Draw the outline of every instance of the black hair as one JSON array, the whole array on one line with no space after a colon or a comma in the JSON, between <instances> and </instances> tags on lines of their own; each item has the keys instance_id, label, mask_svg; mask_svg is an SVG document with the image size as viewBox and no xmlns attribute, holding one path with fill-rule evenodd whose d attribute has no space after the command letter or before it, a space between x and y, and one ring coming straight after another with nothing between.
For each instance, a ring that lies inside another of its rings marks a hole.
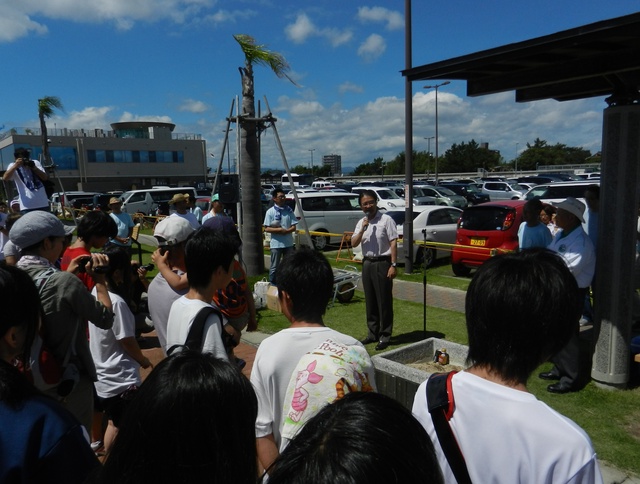
<instances>
[{"instance_id":1,"label":"black hair","mask_svg":"<svg viewBox=\"0 0 640 484\"><path fill-rule=\"evenodd\" d=\"M203 482L245 484L256 482L257 469L255 439L255 422L257 414L257 399L250 381L230 364L211 355L192 351L185 351L173 355L160 362L137 391L125 414L118 434L104 465L94 482L107 483Z\"/></svg>"},{"instance_id":2,"label":"black hair","mask_svg":"<svg viewBox=\"0 0 640 484\"><path fill-rule=\"evenodd\" d=\"M524 211L533 215L539 216L540 213L543 209L543 203L538 197L531 199L526 202L523 207L523 211Z\"/></svg>"},{"instance_id":3,"label":"black hair","mask_svg":"<svg viewBox=\"0 0 640 484\"><path fill-rule=\"evenodd\" d=\"M108 268L105 275L109 291L119 295L129 304L131 300L131 276L132 270L131 263L131 259L126 249L113 245L106 248L103 252L109 259ZM115 271L120 271L123 280L116 282L114 277Z\"/></svg>"},{"instance_id":4,"label":"black hair","mask_svg":"<svg viewBox=\"0 0 640 484\"><path fill-rule=\"evenodd\" d=\"M11 231L10 230L15 222L23 215L19 213L9 213L7 217L5 223L5 227L7 231Z\"/></svg>"},{"instance_id":5,"label":"black hair","mask_svg":"<svg viewBox=\"0 0 640 484\"><path fill-rule=\"evenodd\" d=\"M286 291L290 297L292 302L291 312L294 319L312 322L321 323L329 300L333 292L333 283L334 279L333 272L329 263L324 255L309 248L300 248L287 255L278 266L276 274L277 286L280 291Z\"/></svg>"},{"instance_id":6,"label":"black hair","mask_svg":"<svg viewBox=\"0 0 640 484\"><path fill-rule=\"evenodd\" d=\"M519 384L525 383L533 371L542 363L555 354L566 344L577 327L583 304L575 279L560 257L547 249L527 249L520 252L495 256L484 263L477 271L468 287L465 304L469 347L468 362L496 373L508 382Z\"/></svg>"},{"instance_id":7,"label":"black hair","mask_svg":"<svg viewBox=\"0 0 640 484\"><path fill-rule=\"evenodd\" d=\"M365 189L360 192L359 197L359 202L361 206L362 204L362 200L365 196L373 198L376 202L378 201L378 197L376 192L373 190L369 189Z\"/></svg>"},{"instance_id":8,"label":"black hair","mask_svg":"<svg viewBox=\"0 0 640 484\"><path fill-rule=\"evenodd\" d=\"M322 409L305 424L268 471L270 484L330 484L406 483L421 482L437 484L444 482L440 470L433 445L426 431L407 409L391 398L378 393L368 392L354 392Z\"/></svg>"},{"instance_id":9,"label":"black hair","mask_svg":"<svg viewBox=\"0 0 640 484\"><path fill-rule=\"evenodd\" d=\"M30 158L30 152L28 149L24 148L16 148L14 151L14 157L15 159L22 158Z\"/></svg>"},{"instance_id":10,"label":"black hair","mask_svg":"<svg viewBox=\"0 0 640 484\"><path fill-rule=\"evenodd\" d=\"M88 211L79 221L77 227L77 236L87 242L92 237L104 237L115 238L118 231L117 225L113 219L107 214L101 211Z\"/></svg>"},{"instance_id":11,"label":"black hair","mask_svg":"<svg viewBox=\"0 0 640 484\"><path fill-rule=\"evenodd\" d=\"M0 267L0 307L2 307L2 317L0 317L0 336L4 336L11 327L20 326L26 330L26 334L23 357L26 362L42 316L42 311L39 294L34 282L28 274L22 270L12 266Z\"/></svg>"},{"instance_id":12,"label":"black hair","mask_svg":"<svg viewBox=\"0 0 640 484\"><path fill-rule=\"evenodd\" d=\"M589 184L585 189L585 193L589 192L595 195L596 199L600 199L600 186L596 184Z\"/></svg>"},{"instance_id":13,"label":"black hair","mask_svg":"<svg viewBox=\"0 0 640 484\"><path fill-rule=\"evenodd\" d=\"M541 211L544 210L547 215L551 218L553 214L557 213L557 208L549 204L543 204L543 207Z\"/></svg>"},{"instance_id":14,"label":"black hair","mask_svg":"<svg viewBox=\"0 0 640 484\"><path fill-rule=\"evenodd\" d=\"M0 206L3 206L8 208L8 205L6 201L0 200Z\"/></svg>"},{"instance_id":15,"label":"black hair","mask_svg":"<svg viewBox=\"0 0 640 484\"><path fill-rule=\"evenodd\" d=\"M279 187L276 188L271 192L272 198L276 198L278 193L286 194L283 188Z\"/></svg>"},{"instance_id":16,"label":"black hair","mask_svg":"<svg viewBox=\"0 0 640 484\"><path fill-rule=\"evenodd\" d=\"M185 266L187 270L188 278L190 287L194 287L200 289L206 288L210 283L213 275L218 268L222 268L227 271L239 249L238 239L230 236L226 233L204 227L200 227L189 239L185 247Z\"/></svg>"}]
</instances>

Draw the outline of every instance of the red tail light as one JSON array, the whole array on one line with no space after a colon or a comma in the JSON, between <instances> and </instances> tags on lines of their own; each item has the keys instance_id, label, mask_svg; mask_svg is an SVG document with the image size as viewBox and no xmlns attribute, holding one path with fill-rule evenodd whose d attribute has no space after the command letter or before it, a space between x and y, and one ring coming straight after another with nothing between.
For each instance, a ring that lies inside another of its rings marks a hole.
<instances>
[{"instance_id":1,"label":"red tail light","mask_svg":"<svg viewBox=\"0 0 640 484\"><path fill-rule=\"evenodd\" d=\"M509 229L513 224L515 220L516 216L516 215L515 211L511 210L506 215L502 226L502 230L505 231Z\"/></svg>"}]
</instances>

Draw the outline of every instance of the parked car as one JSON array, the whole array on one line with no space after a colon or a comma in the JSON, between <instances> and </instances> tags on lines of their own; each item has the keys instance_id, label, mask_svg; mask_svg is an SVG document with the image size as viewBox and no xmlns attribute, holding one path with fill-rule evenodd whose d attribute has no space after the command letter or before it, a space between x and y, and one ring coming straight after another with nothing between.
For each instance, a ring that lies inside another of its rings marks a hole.
<instances>
[{"instance_id":1,"label":"parked car","mask_svg":"<svg viewBox=\"0 0 640 484\"><path fill-rule=\"evenodd\" d=\"M451 262L454 274L458 276L468 276L472 268L477 268L490 257L499 253L518 249L518 229L523 220L522 212L525 200L506 200L486 203L466 208L463 212L458 223L456 239L456 244L453 249Z\"/></svg>"},{"instance_id":2,"label":"parked car","mask_svg":"<svg viewBox=\"0 0 640 484\"><path fill-rule=\"evenodd\" d=\"M562 201L569 196L579 199L584 202L584 193L587 187L591 185L600 185L600 179L587 180L567 182L561 182L534 186L526 195L524 199L529 200L537 197L546 203Z\"/></svg>"},{"instance_id":3,"label":"parked car","mask_svg":"<svg viewBox=\"0 0 640 484\"><path fill-rule=\"evenodd\" d=\"M433 205L437 205L437 199L432 196L427 196L421 188L417 187L413 187L412 193L413 193L413 206Z\"/></svg>"},{"instance_id":4,"label":"parked car","mask_svg":"<svg viewBox=\"0 0 640 484\"><path fill-rule=\"evenodd\" d=\"M324 250L330 243L332 238L338 243L343 233L353 231L357 223L364 215L359 205L359 199L357 194L326 191L317 191L298 194L302 210L296 205L293 195L287 197L286 203L293 209L298 221L304 216L310 232L324 232L328 234L338 234L333 236L313 235L312 241L316 250ZM302 222L297 226L303 230ZM303 244L307 237L301 237Z\"/></svg>"},{"instance_id":5,"label":"parked car","mask_svg":"<svg viewBox=\"0 0 640 484\"><path fill-rule=\"evenodd\" d=\"M528 175L530 176L525 176L517 178L517 183L524 183L545 184L559 182L564 181L559 177L551 175Z\"/></svg>"},{"instance_id":6,"label":"parked car","mask_svg":"<svg viewBox=\"0 0 640 484\"><path fill-rule=\"evenodd\" d=\"M406 205L405 201L394 191L386 187L364 186L357 186L352 189L352 192L358 194L365 190L372 190L378 195L378 207L382 210L388 210L396 208L404 208Z\"/></svg>"},{"instance_id":7,"label":"parked car","mask_svg":"<svg viewBox=\"0 0 640 484\"><path fill-rule=\"evenodd\" d=\"M492 201L499 200L519 200L523 199L526 190L516 183L503 181L487 181L482 184L481 191L489 196Z\"/></svg>"},{"instance_id":8,"label":"parked car","mask_svg":"<svg viewBox=\"0 0 640 484\"><path fill-rule=\"evenodd\" d=\"M446 205L461 208L467 207L468 201L462 196L443 186L438 186L422 185L417 187L421 189L424 195L434 197L437 205Z\"/></svg>"},{"instance_id":9,"label":"parked car","mask_svg":"<svg viewBox=\"0 0 640 484\"><path fill-rule=\"evenodd\" d=\"M463 211L457 208L445 206L423 206L415 208L413 215L413 241L425 241L451 244L455 244L456 238L457 223ZM413 260L416 265L432 266L437 259L451 256L451 249L428 247L413 243ZM405 261L405 251L403 241L404 224L406 212L402 210L396 209L385 212L396 221L399 239L397 244L398 256L398 262Z\"/></svg>"},{"instance_id":10,"label":"parked car","mask_svg":"<svg viewBox=\"0 0 640 484\"><path fill-rule=\"evenodd\" d=\"M202 211L202 216L206 215L209 211L211 206L211 199L210 195L205 197L200 197L196 199L196 206L200 208Z\"/></svg>"},{"instance_id":11,"label":"parked car","mask_svg":"<svg viewBox=\"0 0 640 484\"><path fill-rule=\"evenodd\" d=\"M522 183L517 183L528 192L530 190L534 187L538 185L534 183L524 182L520 182ZM526 192L525 193L526 195Z\"/></svg>"},{"instance_id":12,"label":"parked car","mask_svg":"<svg viewBox=\"0 0 640 484\"><path fill-rule=\"evenodd\" d=\"M176 193L188 193L193 199L197 199L196 193L194 187L178 187L176 188L166 187L157 188L134 190L123 193L120 198L123 202L122 211L131 214L138 213L142 213L146 215L169 215L169 202Z\"/></svg>"},{"instance_id":13,"label":"parked car","mask_svg":"<svg viewBox=\"0 0 640 484\"><path fill-rule=\"evenodd\" d=\"M442 182L442 186L449 189L455 193L466 198L468 206L475 205L491 201L489 195L482 193L475 183L470 184L449 182Z\"/></svg>"},{"instance_id":14,"label":"parked car","mask_svg":"<svg viewBox=\"0 0 640 484\"><path fill-rule=\"evenodd\" d=\"M56 215L61 214L65 206L69 207L73 207L73 201L77 198L84 198L84 199L93 197L98 192L72 191L64 191L64 197L62 192L57 192L52 194L50 198L50 209L52 213Z\"/></svg>"}]
</instances>

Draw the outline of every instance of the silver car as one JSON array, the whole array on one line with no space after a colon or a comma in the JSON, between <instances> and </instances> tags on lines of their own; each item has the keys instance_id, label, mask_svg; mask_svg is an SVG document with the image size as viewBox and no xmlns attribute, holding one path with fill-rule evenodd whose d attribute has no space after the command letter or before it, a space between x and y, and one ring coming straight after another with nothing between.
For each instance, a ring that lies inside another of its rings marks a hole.
<instances>
[{"instance_id":1,"label":"silver car","mask_svg":"<svg viewBox=\"0 0 640 484\"><path fill-rule=\"evenodd\" d=\"M485 181L482 185L481 191L490 197L491 201L500 200L522 200L527 190L516 183L504 181Z\"/></svg>"},{"instance_id":2,"label":"silver car","mask_svg":"<svg viewBox=\"0 0 640 484\"><path fill-rule=\"evenodd\" d=\"M436 205L444 205L456 207L461 209L467 207L467 201L465 197L459 195L447 188L438 186L438 187L427 185L421 185L416 188L420 188L424 196L434 197L436 200Z\"/></svg>"}]
</instances>

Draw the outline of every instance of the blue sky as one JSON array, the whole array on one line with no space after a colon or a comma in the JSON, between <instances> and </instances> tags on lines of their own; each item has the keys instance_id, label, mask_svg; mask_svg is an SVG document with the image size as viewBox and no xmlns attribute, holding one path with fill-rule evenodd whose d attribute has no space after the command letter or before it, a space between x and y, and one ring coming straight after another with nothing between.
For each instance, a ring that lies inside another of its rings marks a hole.
<instances>
[{"instance_id":1,"label":"blue sky","mask_svg":"<svg viewBox=\"0 0 640 484\"><path fill-rule=\"evenodd\" d=\"M234 97L240 95L239 67L245 59L232 34L245 33L285 56L298 87L259 66L255 70L257 99L268 98L289 165L310 164L312 152L317 166L323 154L341 154L344 167L352 167L380 156L389 161L404 149L404 80L399 72L404 66L404 0L389 1L189 0L0 0L0 56L5 67L0 94L0 127L37 127L37 99L48 94L60 97L66 109L49 120L49 127L86 128L109 128L110 123L129 120L160 120L177 124L175 132L200 134L206 139L211 165L219 160L226 117ZM507 0L436 2L413 0L413 66L420 65L528 39L639 11L639 0L540 0L533 2ZM537 138L600 151L604 98L566 102L544 101L516 105L513 92L477 98L466 97L466 82L456 81L440 89L438 99L441 154L454 142L486 142L508 161ZM427 150L426 137L434 136L434 92L422 88L425 83L413 83L414 149ZM282 162L271 130L263 138L263 168L282 168Z\"/></svg>"}]
</instances>

